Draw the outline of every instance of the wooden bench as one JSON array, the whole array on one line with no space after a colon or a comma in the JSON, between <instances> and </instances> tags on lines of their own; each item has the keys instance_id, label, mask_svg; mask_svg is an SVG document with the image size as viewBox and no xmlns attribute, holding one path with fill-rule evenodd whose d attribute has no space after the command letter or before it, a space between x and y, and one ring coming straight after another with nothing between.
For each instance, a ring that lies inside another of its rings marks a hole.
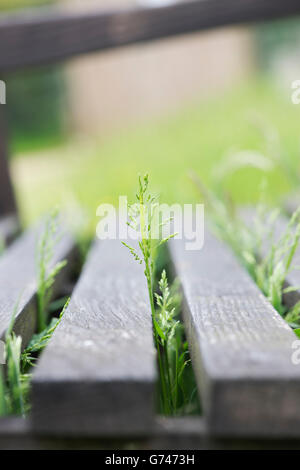
<instances>
[{"instance_id":1,"label":"wooden bench","mask_svg":"<svg viewBox=\"0 0 300 470\"><path fill-rule=\"evenodd\" d=\"M85 265L74 289L68 309L33 372L31 404L33 410L25 421L21 418L7 418L0 420L0 448L17 445L26 448L59 448L64 447L101 448L127 446L169 448L252 448L276 446L282 447L297 446L300 435L300 414L298 404L300 389L300 367L292 364L293 343L296 339L292 331L264 297L227 247L206 231L204 249L194 252L185 251L184 241L175 240L170 243L170 255L173 267L181 282L183 293L183 315L204 416L185 418L164 418L157 415L155 408L156 369L151 320L142 268L134 262L119 241L96 241L90 252ZM23 300L19 307L16 329L26 343L33 331L35 322L34 310L27 310L35 291L32 273L32 262L34 251L31 231L12 245L0 261L0 279L9 270L11 286L3 291L6 308L2 310L3 326L9 321L9 315L20 289L25 287ZM67 257L71 260L72 244L67 237L55 258ZM20 264L12 261L19 258L25 249L28 268L20 274Z\"/></svg>"},{"instance_id":2,"label":"wooden bench","mask_svg":"<svg viewBox=\"0 0 300 470\"><path fill-rule=\"evenodd\" d=\"M192 355L192 361L203 410L203 416L164 419L155 412L156 369L151 319L142 269L135 264L119 241L95 242L73 291L67 311L35 368L32 383L32 410L28 418L9 417L0 419L0 448L155 448L159 449L194 448L299 448L300 428L299 398L300 394L300 369L291 362L292 345L296 338L291 330L263 296L228 248L207 231L203 250L190 253L184 250L183 242L175 240L170 243L170 256L174 272L180 278L183 294L183 317ZM58 8L4 15L0 19L0 72L65 60L75 55L226 25L267 20L300 13L300 4L295 0L222 0L197 0L161 7L133 6L129 8L103 11L99 9L81 14ZM16 301L23 290L17 313L16 332L22 336L24 347L35 329L36 319L35 297L37 288L34 273L35 231L29 231L13 242L0 259L0 300L1 338L3 337ZM16 204L7 164L7 143L3 120L0 124L0 235L4 241L11 242L19 227ZM74 254L74 241L66 234L56 253L56 260L67 258L71 267ZM60 276L56 288L61 289L66 279ZM64 271L67 278L71 272Z\"/></svg>"}]
</instances>

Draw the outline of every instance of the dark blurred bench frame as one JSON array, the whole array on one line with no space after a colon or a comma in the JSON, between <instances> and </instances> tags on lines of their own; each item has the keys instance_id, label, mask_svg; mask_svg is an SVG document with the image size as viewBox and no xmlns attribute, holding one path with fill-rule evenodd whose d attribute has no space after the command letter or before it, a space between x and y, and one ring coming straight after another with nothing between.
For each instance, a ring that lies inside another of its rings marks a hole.
<instances>
[{"instance_id":1,"label":"dark blurred bench frame","mask_svg":"<svg viewBox=\"0 0 300 470\"><path fill-rule=\"evenodd\" d=\"M39 8L11 14L3 14L0 18L0 77L10 71L59 62L82 54L150 41L172 36L204 30L221 26L264 21L300 14L300 0L194 0L161 7L134 6L129 8L92 9L86 12L69 10L61 8ZM6 128L2 114L0 124L0 217L17 213L17 205L7 163L8 150Z\"/></svg>"}]
</instances>

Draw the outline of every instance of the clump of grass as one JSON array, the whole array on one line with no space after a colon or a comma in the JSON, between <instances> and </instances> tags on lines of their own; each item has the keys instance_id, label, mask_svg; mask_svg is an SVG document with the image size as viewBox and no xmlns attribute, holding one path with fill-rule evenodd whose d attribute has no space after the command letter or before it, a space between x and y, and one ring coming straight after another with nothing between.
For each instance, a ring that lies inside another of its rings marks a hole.
<instances>
[{"instance_id":1,"label":"clump of grass","mask_svg":"<svg viewBox=\"0 0 300 470\"><path fill-rule=\"evenodd\" d=\"M21 373L21 369L20 365L21 361L21 348L22 340L20 336L16 336L13 330L14 323L17 310L17 305L15 306L11 321L5 336L5 350L6 372L5 377L2 368L0 375L0 415L17 414L25 416L25 399L27 388L27 377Z\"/></svg>"},{"instance_id":2,"label":"clump of grass","mask_svg":"<svg viewBox=\"0 0 300 470\"><path fill-rule=\"evenodd\" d=\"M37 286L37 312L38 332L41 332L45 330L47 325L48 311L50 302L52 295L52 287L57 276L66 264L65 260L59 262L50 267L53 263L54 251L61 238L61 234L58 228L58 213L55 209L46 219L44 229L38 242L36 254Z\"/></svg>"},{"instance_id":3,"label":"clump of grass","mask_svg":"<svg viewBox=\"0 0 300 470\"><path fill-rule=\"evenodd\" d=\"M159 227L154 227L155 213L157 209L157 198L151 195L148 190L149 182L148 174L143 177L139 177L139 184L136 196L136 203L128 206L129 212L129 226L140 234L140 240L137 248L122 242L130 251L136 261L144 265L144 273L146 278L153 325L154 337L157 353L159 371L160 399L160 409L163 414L169 415L178 413L180 405L185 401L181 398L183 393L181 389L183 374L188 362L187 344L183 342L181 326L178 320L178 294L170 290L166 273L163 269L159 283L159 292L155 293L155 279L157 252L158 248L165 244L170 239L176 235L172 234L164 238L154 237L153 233L160 234L163 226L167 224L169 220L162 221Z\"/></svg>"},{"instance_id":4,"label":"clump of grass","mask_svg":"<svg viewBox=\"0 0 300 470\"><path fill-rule=\"evenodd\" d=\"M265 294L276 310L290 323L291 316L295 310L296 305L290 310L284 305L283 296L286 293L291 292L299 288L294 286L285 287L287 277L289 273L293 268L293 260L297 249L299 245L300 233L300 211L299 209L294 212L289 221L286 228L276 241L273 236L269 237L268 244L269 247L265 255L261 255L256 266L256 281L258 285ZM266 220L261 220L261 225L266 223Z\"/></svg>"},{"instance_id":5,"label":"clump of grass","mask_svg":"<svg viewBox=\"0 0 300 470\"><path fill-rule=\"evenodd\" d=\"M294 267L293 262L296 251L299 245L300 235L300 208L292 215L285 229L280 236L276 236L276 226L280 213L279 209L270 210L262 201L256 207L250 223L245 222L234 205L230 196L219 197L221 193L219 188L219 195L215 192L209 190L205 187L197 176L193 174L193 178L205 199L209 212L213 228L219 237L229 245L246 268L253 279L274 307L293 328L298 328L300 324L300 301L290 309L284 303L284 294L298 290L299 286L286 287L286 280L289 273Z\"/></svg>"},{"instance_id":6,"label":"clump of grass","mask_svg":"<svg viewBox=\"0 0 300 470\"><path fill-rule=\"evenodd\" d=\"M155 293L156 303L156 319L159 330L159 341L166 383L168 394L167 393L168 404L166 412L171 415L186 414L194 413L199 410L199 404L197 398L197 388L193 380L191 380L191 362L189 354L188 345L184 338L184 331L183 326L179 319L181 303L181 296L179 292L179 286L177 281L174 282L170 289L165 269L163 270L159 282L159 293ZM161 403L161 410L165 408Z\"/></svg>"},{"instance_id":7,"label":"clump of grass","mask_svg":"<svg viewBox=\"0 0 300 470\"><path fill-rule=\"evenodd\" d=\"M16 335L13 331L17 306L15 307L10 324L5 337L5 350L6 372L4 375L3 367L0 371L0 416L13 415L20 415L24 417L30 409L29 399L30 381L31 379L30 368L34 366L37 357L47 345L59 323L69 303L68 299L58 319L54 317L43 332L34 335L25 350L21 353L22 338Z\"/></svg>"},{"instance_id":8,"label":"clump of grass","mask_svg":"<svg viewBox=\"0 0 300 470\"><path fill-rule=\"evenodd\" d=\"M176 413L177 407L177 397L179 385L179 373L178 368L171 368L171 347L178 355L178 346L181 347L177 343L173 344L172 340L175 338L179 324L176 314L175 299L171 296L165 269L163 270L159 284L160 294L155 293L157 307L157 311L155 317L158 333L158 339L166 384L166 388L168 392L166 397L168 401L166 411L170 414ZM186 366L183 359L182 367ZM184 352L182 356L184 360Z\"/></svg>"},{"instance_id":9,"label":"clump of grass","mask_svg":"<svg viewBox=\"0 0 300 470\"><path fill-rule=\"evenodd\" d=\"M69 298L65 304L58 318L53 317L48 326L41 332L34 335L31 339L28 345L24 350L21 355L22 371L26 372L29 368L34 366L38 354L40 354L47 345L53 334L60 322L69 304L70 300Z\"/></svg>"},{"instance_id":10,"label":"clump of grass","mask_svg":"<svg viewBox=\"0 0 300 470\"><path fill-rule=\"evenodd\" d=\"M5 338L5 351L6 369L4 374L4 367L0 368L0 417L11 414L24 416L29 411L30 407L28 398L29 394L31 377L30 368L35 365L37 357L47 345L50 339L61 320L68 305L69 299L67 300L61 313L58 318L54 318L48 323L48 314L51 309L50 303L53 284L57 276L66 263L65 261L57 263L51 268L55 247L59 240L57 220L57 210L47 218L44 231L39 240L37 246L37 275L38 279L37 300L38 333L34 335L29 343L23 352L21 352L22 338L16 335L13 331L18 304L16 304Z\"/></svg>"}]
</instances>

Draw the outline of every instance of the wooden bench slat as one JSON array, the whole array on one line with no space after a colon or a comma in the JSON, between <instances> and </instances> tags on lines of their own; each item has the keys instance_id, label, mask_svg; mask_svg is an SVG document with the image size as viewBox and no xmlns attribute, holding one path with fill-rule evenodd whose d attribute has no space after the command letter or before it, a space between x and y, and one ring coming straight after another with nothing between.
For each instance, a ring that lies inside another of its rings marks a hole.
<instances>
[{"instance_id":1,"label":"wooden bench slat","mask_svg":"<svg viewBox=\"0 0 300 470\"><path fill-rule=\"evenodd\" d=\"M88 434L98 432L106 435L115 434L121 435L148 432L154 422L154 394L156 383L155 353L153 341L152 321L144 276L142 267L135 262L126 248L117 240L96 241L90 253L85 267L72 296L70 304L44 353L39 361L32 380L32 399L33 405L32 416L34 429L44 432Z\"/></svg>"},{"instance_id":2,"label":"wooden bench slat","mask_svg":"<svg viewBox=\"0 0 300 470\"><path fill-rule=\"evenodd\" d=\"M300 436L300 413L299 409L300 377L300 367L292 364L293 343L297 338L286 323L268 302L228 248L206 230L204 246L201 251L186 251L183 240L171 240L170 250L176 273L181 280L184 298L183 313L195 371L209 430L218 435L261 436Z\"/></svg>"},{"instance_id":3,"label":"wooden bench slat","mask_svg":"<svg viewBox=\"0 0 300 470\"><path fill-rule=\"evenodd\" d=\"M95 9L85 12L81 11L75 12L58 8L46 9L40 8L33 11L2 15L0 19L0 70L7 70L20 67L56 62L79 54L127 45L221 26L235 24L269 20L300 13L300 3L296 0L222 0L195 0L193 1L177 2L170 5L152 7L139 5L125 8Z\"/></svg>"},{"instance_id":4,"label":"wooden bench slat","mask_svg":"<svg viewBox=\"0 0 300 470\"><path fill-rule=\"evenodd\" d=\"M37 290L36 258L36 244L38 236L40 233L40 227L35 228L26 232L9 247L0 258L0 339L4 338L6 330L10 323L12 315L17 304L18 305L14 329L17 334L22 336L24 347L28 342L36 329L36 305L35 298ZM56 285L58 289L71 267L71 261L75 254L75 243L71 235L65 234L57 246L53 260L53 264L64 259L70 261L57 278Z\"/></svg>"}]
</instances>

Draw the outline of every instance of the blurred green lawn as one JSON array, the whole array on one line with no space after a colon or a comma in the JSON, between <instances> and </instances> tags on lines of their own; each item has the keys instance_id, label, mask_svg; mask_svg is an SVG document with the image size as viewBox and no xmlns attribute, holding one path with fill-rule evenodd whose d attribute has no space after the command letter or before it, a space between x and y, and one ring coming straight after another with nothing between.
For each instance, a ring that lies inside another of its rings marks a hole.
<instances>
[{"instance_id":1,"label":"blurred green lawn","mask_svg":"<svg viewBox=\"0 0 300 470\"><path fill-rule=\"evenodd\" d=\"M102 202L116 203L119 195L127 195L131 199L134 195L138 174L149 172L153 189L160 193L162 202L175 202L186 203L198 201L200 197L187 175L189 168L197 171L203 181L209 185L213 180L213 174L221 158L228 152L237 150L254 149L265 152L266 145L259 131L249 122L253 112L279 131L282 146L288 158L298 167L299 151L299 125L300 107L293 105L290 100L291 90L287 89L285 95L267 80L260 78L240 85L221 96L206 99L184 109L174 115L139 125L113 135L105 139L93 139L81 141L75 138L55 148L44 151L21 155L13 160L12 165L19 203L25 224L29 223L39 215L55 205L61 205L78 203L88 211L94 222L96 207ZM235 200L241 203L255 202L259 196L259 187L262 177L266 177L269 183L269 192L271 201L277 203L284 192L289 192L289 184L282 172L277 168L265 174L256 169L241 169L226 182L232 192Z\"/></svg>"}]
</instances>

